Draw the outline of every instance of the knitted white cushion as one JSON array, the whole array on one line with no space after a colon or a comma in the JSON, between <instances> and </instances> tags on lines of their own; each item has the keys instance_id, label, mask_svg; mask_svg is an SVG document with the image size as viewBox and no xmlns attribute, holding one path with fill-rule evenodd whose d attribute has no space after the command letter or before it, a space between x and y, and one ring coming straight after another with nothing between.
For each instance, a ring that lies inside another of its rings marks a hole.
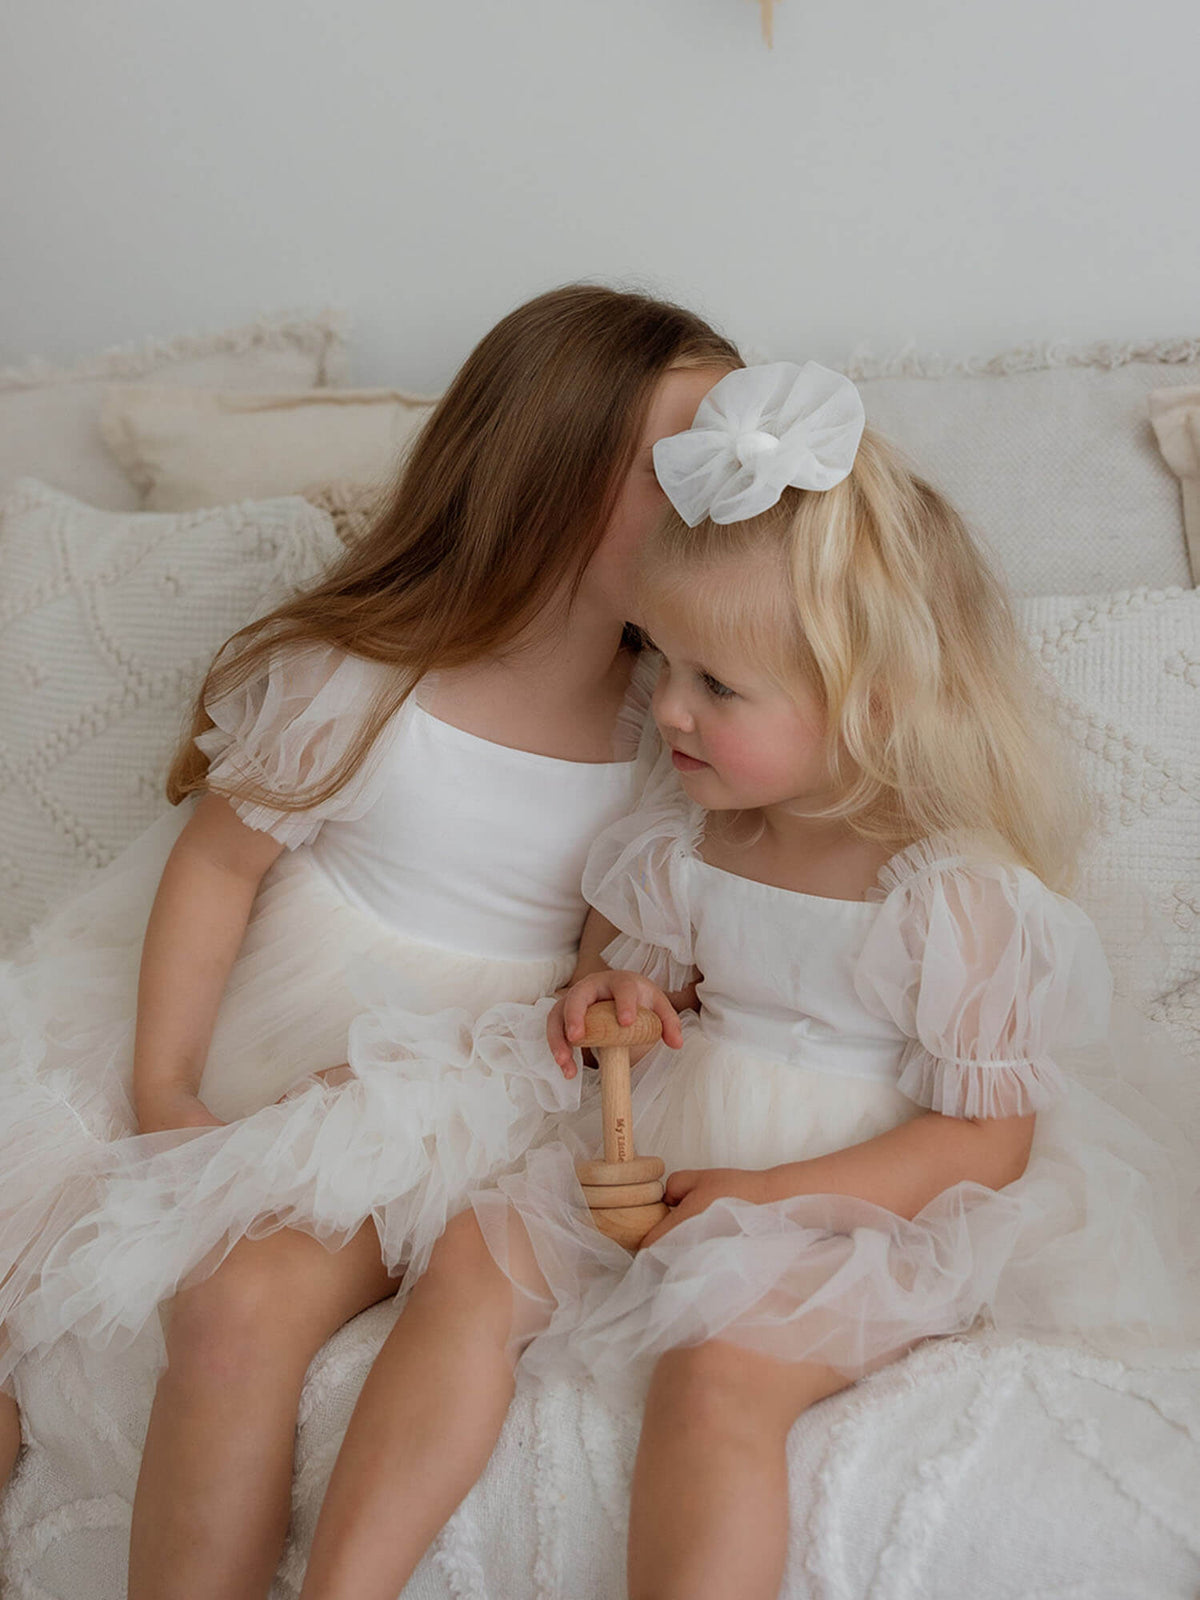
<instances>
[{"instance_id":1,"label":"knitted white cushion","mask_svg":"<svg viewBox=\"0 0 1200 1600\"><path fill-rule=\"evenodd\" d=\"M118 514L95 510L32 480L21 480L0 504L0 944L10 945L77 880L108 862L166 807L162 784L195 694L213 655L229 635L320 570L343 549L328 515L300 499L281 499L176 515Z\"/></svg>"},{"instance_id":2,"label":"knitted white cushion","mask_svg":"<svg viewBox=\"0 0 1200 1600\"><path fill-rule=\"evenodd\" d=\"M99 403L105 386L120 380L149 380L162 385L214 385L226 388L302 390L343 380L346 360L341 320L330 312L308 318L271 318L219 333L114 349L62 369L37 359L21 367L0 369L0 495L19 477L34 476L91 504L114 510L139 510L139 493L106 448L99 430Z\"/></svg>"},{"instance_id":3,"label":"knitted white cushion","mask_svg":"<svg viewBox=\"0 0 1200 1600\"><path fill-rule=\"evenodd\" d=\"M1070 727L1081 749L1085 777L1097 801L1099 826L1087 852L1076 896L1099 923L1121 989L1151 1014L1189 1028L1200 1043L1200 590L1143 589L1086 598L1039 598L1019 602L1018 613L1039 658L1058 688Z\"/></svg>"},{"instance_id":4,"label":"knitted white cushion","mask_svg":"<svg viewBox=\"0 0 1200 1600\"><path fill-rule=\"evenodd\" d=\"M1148 414L1147 395L1163 385L1200 384L1200 339L1148 345L1017 350L990 360L950 366L908 355L890 363L853 358L846 367L859 384L870 422L903 448L915 465L952 499L994 556L1015 594L1094 594L1145 584L1190 586L1194 581L1187 558L1179 485L1157 448Z\"/></svg>"}]
</instances>

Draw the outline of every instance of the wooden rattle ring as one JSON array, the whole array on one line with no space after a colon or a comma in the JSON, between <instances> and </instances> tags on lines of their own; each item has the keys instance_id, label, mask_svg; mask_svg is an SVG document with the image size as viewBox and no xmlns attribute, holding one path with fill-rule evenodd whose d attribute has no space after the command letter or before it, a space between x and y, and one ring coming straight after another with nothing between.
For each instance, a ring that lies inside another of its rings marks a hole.
<instances>
[{"instance_id":1,"label":"wooden rattle ring","mask_svg":"<svg viewBox=\"0 0 1200 1600\"><path fill-rule=\"evenodd\" d=\"M592 1214L598 1231L630 1251L635 1250L647 1233L670 1213L670 1208L662 1202L653 1205L597 1211Z\"/></svg>"},{"instance_id":2,"label":"wooden rattle ring","mask_svg":"<svg viewBox=\"0 0 1200 1600\"><path fill-rule=\"evenodd\" d=\"M585 1016L585 1037L577 1043L596 1051L600 1070L604 1159L577 1162L576 1170L598 1230L633 1251L647 1232L670 1213L662 1199L664 1163L656 1157L638 1157L634 1148L630 1069L630 1048L652 1044L662 1037L661 1021L655 1013L641 1008L629 1028L618 1024L614 1002L604 1001L590 1007Z\"/></svg>"},{"instance_id":3,"label":"wooden rattle ring","mask_svg":"<svg viewBox=\"0 0 1200 1600\"><path fill-rule=\"evenodd\" d=\"M613 1162L602 1160L580 1160L575 1166L580 1183L586 1187L599 1186L622 1186L628 1184L641 1184L664 1178L665 1164L661 1158L650 1156L636 1156L629 1160Z\"/></svg>"},{"instance_id":4,"label":"wooden rattle ring","mask_svg":"<svg viewBox=\"0 0 1200 1600\"><path fill-rule=\"evenodd\" d=\"M583 1193L592 1210L604 1210L658 1203L663 1199L664 1186L660 1178L650 1182L607 1185L583 1185Z\"/></svg>"}]
</instances>

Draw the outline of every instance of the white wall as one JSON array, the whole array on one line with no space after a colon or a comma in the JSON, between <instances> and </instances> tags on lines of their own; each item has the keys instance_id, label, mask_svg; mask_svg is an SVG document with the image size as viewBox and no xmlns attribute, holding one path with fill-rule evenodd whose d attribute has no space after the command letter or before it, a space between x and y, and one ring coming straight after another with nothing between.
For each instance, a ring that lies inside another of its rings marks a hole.
<instances>
[{"instance_id":1,"label":"white wall","mask_svg":"<svg viewBox=\"0 0 1200 1600\"><path fill-rule=\"evenodd\" d=\"M353 313L359 377L435 389L494 318L537 290L580 275L640 283L689 301L762 351L836 359L863 342L883 354L908 341L947 353L988 352L1035 338L1147 337L1200 332L1200 206L1197 201L1199 4L1188 0L781 0L774 53L766 51L747 0L63 0L6 0L0 54L0 359L66 357L129 338L231 324L266 309L333 302Z\"/></svg>"}]
</instances>

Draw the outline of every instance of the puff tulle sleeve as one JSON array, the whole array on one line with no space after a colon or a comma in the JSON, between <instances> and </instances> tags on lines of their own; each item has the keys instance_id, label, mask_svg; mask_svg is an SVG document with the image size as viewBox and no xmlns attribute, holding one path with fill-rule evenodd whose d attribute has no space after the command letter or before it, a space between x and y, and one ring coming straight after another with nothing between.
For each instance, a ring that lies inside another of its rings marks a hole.
<instances>
[{"instance_id":1,"label":"puff tulle sleeve","mask_svg":"<svg viewBox=\"0 0 1200 1600\"><path fill-rule=\"evenodd\" d=\"M703 828L703 812L682 792L670 760L670 751L664 751L650 776L637 809L602 831L593 844L583 873L583 897L620 930L602 953L611 968L638 971L668 991L684 987L694 976L693 938L689 902L690 860Z\"/></svg>"},{"instance_id":2,"label":"puff tulle sleeve","mask_svg":"<svg viewBox=\"0 0 1200 1600\"><path fill-rule=\"evenodd\" d=\"M209 759L208 788L221 793L248 781L273 793L299 794L322 781L348 753L389 669L328 645L314 644L280 651L261 675L205 706L215 726L198 736L195 743ZM248 800L230 800L240 819L249 827L266 832L290 849L313 842L325 820L354 821L365 814L377 798L383 751L391 730L385 730L353 777L329 799L302 811L283 811Z\"/></svg>"},{"instance_id":3,"label":"puff tulle sleeve","mask_svg":"<svg viewBox=\"0 0 1200 1600\"><path fill-rule=\"evenodd\" d=\"M1111 1000L1111 978L1096 930L1082 909L1051 891L1029 870L924 842L910 848L888 864L880 878L882 904L860 956L855 978L860 999L875 1015L892 1020L909 1038L898 1086L913 1101L945 1116L990 1118L1017 1116L1045 1109L1063 1096L1066 1086L1055 1053L1088 1044L1104 1034Z\"/></svg>"}]
</instances>

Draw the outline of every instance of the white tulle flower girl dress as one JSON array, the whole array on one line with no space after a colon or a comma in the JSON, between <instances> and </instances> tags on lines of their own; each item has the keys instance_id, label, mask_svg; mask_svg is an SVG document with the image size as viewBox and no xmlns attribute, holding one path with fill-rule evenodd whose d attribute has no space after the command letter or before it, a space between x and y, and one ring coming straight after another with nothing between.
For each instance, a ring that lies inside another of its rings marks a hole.
<instances>
[{"instance_id":1,"label":"white tulle flower girl dress","mask_svg":"<svg viewBox=\"0 0 1200 1600\"><path fill-rule=\"evenodd\" d=\"M638 970L671 989L699 968L700 1015L686 1014L683 1050L658 1045L643 1063L633 1097L638 1150L663 1156L668 1168L763 1168L819 1156L872 1138L929 1108L952 1118L1039 1114L1025 1175L1001 1191L961 1182L908 1221L858 1198L808 1194L765 1204L723 1197L631 1258L593 1227L572 1161L601 1147L596 1101L561 1117L561 1141L535 1148L521 1170L471 1197L492 1254L518 1288L517 1330L543 1329L523 1357L527 1373L590 1375L613 1389L639 1389L665 1350L719 1336L781 1359L821 1361L855 1375L895 1356L921 1337L963 1330L982 1314L1000 1329L1107 1344L1172 1340L1197 1327L1187 1230L1194 1246L1196 1167L1161 1103L1179 1063L1161 1042L1118 1060L1109 1046L1110 977L1095 928L1081 909L971 839L931 838L893 856L865 901L825 899L748 880L708 865L699 854L706 814L686 797L668 766L644 806L600 836L588 859L585 894L621 932L605 953L610 967ZM544 1282L533 1287L522 1252L513 1253L513 1207L525 1226Z\"/></svg>"},{"instance_id":2,"label":"white tulle flower girl dress","mask_svg":"<svg viewBox=\"0 0 1200 1600\"><path fill-rule=\"evenodd\" d=\"M598 831L632 806L659 747L648 709L657 662L647 655L635 664L610 763L576 763L500 746L438 720L425 682L386 728L357 776L323 805L295 814L237 802L240 818L288 846L264 879L224 997L200 1087L201 1099L230 1125L137 1136L130 1095L137 976L145 924L165 861L192 807L186 803L142 837L0 972L0 1380L30 1351L73 1329L98 1346L133 1337L188 1274L212 1270L236 1240L292 1223L335 1245L375 1214L390 1266L431 1244L467 1185L520 1154L546 1113L578 1098L556 1068L513 1074L511 1057L461 1070L461 1044L478 1014L499 1002L533 1002L569 977L586 908L578 886L588 847ZM344 757L386 669L324 646L304 646L258 680L207 708L216 726L201 737L216 790L250 773L278 793L315 783ZM412 1013L436 1013L411 1050L393 1042L393 1014L414 1028ZM350 1058L354 1073L340 1084L309 1078Z\"/></svg>"}]
</instances>

